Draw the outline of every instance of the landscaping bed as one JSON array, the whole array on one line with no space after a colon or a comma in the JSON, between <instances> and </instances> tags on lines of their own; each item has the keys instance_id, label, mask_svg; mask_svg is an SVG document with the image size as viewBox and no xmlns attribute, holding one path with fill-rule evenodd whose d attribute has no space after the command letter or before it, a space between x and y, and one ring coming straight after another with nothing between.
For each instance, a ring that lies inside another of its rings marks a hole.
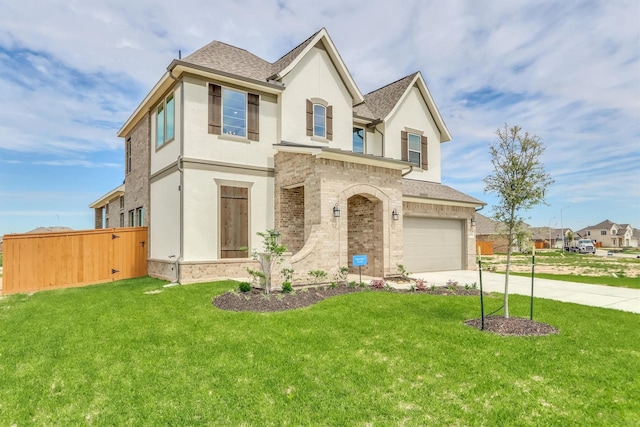
<instances>
[{"instance_id":1,"label":"landscaping bed","mask_svg":"<svg viewBox=\"0 0 640 427\"><path fill-rule=\"evenodd\" d=\"M261 289L253 289L248 292L229 291L216 297L212 302L219 309L231 311L272 312L296 309L306 307L331 297L358 292L384 292L416 294L471 296L480 296L480 291L478 289L451 284L446 286L430 287L420 290L404 290L387 287L376 289L371 287L349 286L345 284L336 286L331 285L302 288L290 293L275 291L268 295ZM557 329L550 325L526 319L515 317L506 318L499 316L490 316L485 318L484 331L490 332L500 335L523 336L540 336L559 333ZM481 319L466 320L467 325L481 329Z\"/></svg>"}]
</instances>

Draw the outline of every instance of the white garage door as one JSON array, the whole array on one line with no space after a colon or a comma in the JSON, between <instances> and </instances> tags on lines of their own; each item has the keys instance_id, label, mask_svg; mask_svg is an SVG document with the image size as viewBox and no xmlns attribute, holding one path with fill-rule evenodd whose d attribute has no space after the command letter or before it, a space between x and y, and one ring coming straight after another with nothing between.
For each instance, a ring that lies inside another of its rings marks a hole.
<instances>
[{"instance_id":1,"label":"white garage door","mask_svg":"<svg viewBox=\"0 0 640 427\"><path fill-rule=\"evenodd\" d=\"M459 270L463 268L463 222L459 220L410 217L404 217L404 266L410 272Z\"/></svg>"}]
</instances>

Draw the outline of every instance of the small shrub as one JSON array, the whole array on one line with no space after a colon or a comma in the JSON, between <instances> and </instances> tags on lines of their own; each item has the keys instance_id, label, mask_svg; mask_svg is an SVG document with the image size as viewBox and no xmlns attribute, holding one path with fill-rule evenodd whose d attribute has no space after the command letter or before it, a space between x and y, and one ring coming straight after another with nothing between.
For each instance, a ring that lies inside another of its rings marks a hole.
<instances>
[{"instance_id":1,"label":"small shrub","mask_svg":"<svg viewBox=\"0 0 640 427\"><path fill-rule=\"evenodd\" d=\"M364 282L360 282L359 285L362 289L363 288L367 286L366 285Z\"/></svg>"},{"instance_id":2,"label":"small shrub","mask_svg":"<svg viewBox=\"0 0 640 427\"><path fill-rule=\"evenodd\" d=\"M289 268L283 268L281 271L281 273L284 279L284 282L289 282L290 284L293 282L293 278L294 270Z\"/></svg>"},{"instance_id":3,"label":"small shrub","mask_svg":"<svg viewBox=\"0 0 640 427\"><path fill-rule=\"evenodd\" d=\"M403 276L409 276L411 273L407 271L407 270L403 264L397 264L397 269L399 274Z\"/></svg>"},{"instance_id":4,"label":"small shrub","mask_svg":"<svg viewBox=\"0 0 640 427\"><path fill-rule=\"evenodd\" d=\"M384 289L386 284L384 280L385 279L372 279L370 283L370 288L373 289L380 290Z\"/></svg>"},{"instance_id":5,"label":"small shrub","mask_svg":"<svg viewBox=\"0 0 640 427\"><path fill-rule=\"evenodd\" d=\"M308 275L312 278L314 285L316 285L320 282L327 279L327 272L322 270L313 270L308 272Z\"/></svg>"},{"instance_id":6,"label":"small shrub","mask_svg":"<svg viewBox=\"0 0 640 427\"><path fill-rule=\"evenodd\" d=\"M450 290L454 290L458 284L458 282L450 279L447 282L447 286Z\"/></svg>"},{"instance_id":7,"label":"small shrub","mask_svg":"<svg viewBox=\"0 0 640 427\"><path fill-rule=\"evenodd\" d=\"M286 281L288 282L282 282L282 292L285 293L291 293L293 290L291 282Z\"/></svg>"},{"instance_id":8,"label":"small shrub","mask_svg":"<svg viewBox=\"0 0 640 427\"><path fill-rule=\"evenodd\" d=\"M356 281L352 281L348 283L348 286L351 288L355 288L357 286L357 282Z\"/></svg>"},{"instance_id":9,"label":"small shrub","mask_svg":"<svg viewBox=\"0 0 640 427\"><path fill-rule=\"evenodd\" d=\"M416 286L413 284L411 284L409 288L410 293L411 292L415 292L416 290Z\"/></svg>"},{"instance_id":10,"label":"small shrub","mask_svg":"<svg viewBox=\"0 0 640 427\"><path fill-rule=\"evenodd\" d=\"M248 275L249 274L252 278L252 283L256 284L258 286L263 286L265 283L265 275L263 272L247 268Z\"/></svg>"},{"instance_id":11,"label":"small shrub","mask_svg":"<svg viewBox=\"0 0 640 427\"><path fill-rule=\"evenodd\" d=\"M247 282L240 282L238 286L239 291L243 293L246 293L251 291L251 284Z\"/></svg>"},{"instance_id":12,"label":"small shrub","mask_svg":"<svg viewBox=\"0 0 640 427\"><path fill-rule=\"evenodd\" d=\"M436 289L436 287L433 283L430 287L431 292L432 291L435 291Z\"/></svg>"},{"instance_id":13,"label":"small shrub","mask_svg":"<svg viewBox=\"0 0 640 427\"><path fill-rule=\"evenodd\" d=\"M334 281L341 283L343 283L347 281L348 274L349 268L344 266L339 268L337 273L334 276Z\"/></svg>"},{"instance_id":14,"label":"small shrub","mask_svg":"<svg viewBox=\"0 0 640 427\"><path fill-rule=\"evenodd\" d=\"M422 279L418 279L417 278L415 287L416 291L423 292L427 291L427 287L426 282Z\"/></svg>"},{"instance_id":15,"label":"small shrub","mask_svg":"<svg viewBox=\"0 0 640 427\"><path fill-rule=\"evenodd\" d=\"M336 281L332 281L330 285L330 288L336 288L338 287L338 283Z\"/></svg>"}]
</instances>

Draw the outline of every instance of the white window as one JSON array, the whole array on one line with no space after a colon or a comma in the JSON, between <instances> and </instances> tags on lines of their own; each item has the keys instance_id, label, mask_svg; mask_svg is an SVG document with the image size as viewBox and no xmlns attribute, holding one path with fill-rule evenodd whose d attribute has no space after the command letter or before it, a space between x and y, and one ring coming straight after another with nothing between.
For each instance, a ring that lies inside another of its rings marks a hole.
<instances>
[{"instance_id":1,"label":"white window","mask_svg":"<svg viewBox=\"0 0 640 427\"><path fill-rule=\"evenodd\" d=\"M419 167L421 167L421 136L416 134L408 133L408 161L414 164Z\"/></svg>"},{"instance_id":2,"label":"white window","mask_svg":"<svg viewBox=\"0 0 640 427\"><path fill-rule=\"evenodd\" d=\"M173 93L168 96L163 101L157 108L156 113L156 148L160 148L165 144L173 139L175 135L175 105Z\"/></svg>"},{"instance_id":3,"label":"white window","mask_svg":"<svg viewBox=\"0 0 640 427\"><path fill-rule=\"evenodd\" d=\"M243 137L247 137L247 94L242 92L226 88L222 88L222 133L225 134Z\"/></svg>"},{"instance_id":4,"label":"white window","mask_svg":"<svg viewBox=\"0 0 640 427\"><path fill-rule=\"evenodd\" d=\"M313 135L319 137L326 138L326 107L320 104L314 104L313 109Z\"/></svg>"},{"instance_id":5,"label":"white window","mask_svg":"<svg viewBox=\"0 0 640 427\"><path fill-rule=\"evenodd\" d=\"M365 132L364 128L358 127L353 127L353 153L365 153Z\"/></svg>"}]
</instances>

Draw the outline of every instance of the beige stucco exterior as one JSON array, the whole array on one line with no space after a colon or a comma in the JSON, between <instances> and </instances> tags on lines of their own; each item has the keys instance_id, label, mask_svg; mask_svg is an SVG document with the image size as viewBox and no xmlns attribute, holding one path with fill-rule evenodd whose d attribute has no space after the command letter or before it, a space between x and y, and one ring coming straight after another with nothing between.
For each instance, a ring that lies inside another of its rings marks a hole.
<instances>
[{"instance_id":1,"label":"beige stucco exterior","mask_svg":"<svg viewBox=\"0 0 640 427\"><path fill-rule=\"evenodd\" d=\"M403 217L407 215L460 220L467 233L461 255L465 268L473 268L474 235L469 226L475 207L483 203L475 200L458 201L403 194L403 177L431 184L441 182L440 143L450 140L450 136L419 73L406 88L385 117L354 117L354 107L367 101L355 85L324 28L285 57L282 67L261 80L254 77L257 71L252 69L243 75L222 71L218 56L196 55L197 62L175 61L123 127L120 136L146 140L146 162L138 162L127 188L146 189L150 232L149 275L185 283L229 277L246 277L246 267L257 268L250 258L222 259L220 244L220 186L244 187L248 190L249 252L261 249L261 239L255 233L277 228L284 244L291 248L283 264L294 269L298 280L303 280L309 271L320 269L334 275L340 267L351 265L351 256L357 253L367 253L371 262L363 273L379 276L395 274L403 259ZM209 88L210 84L259 95L259 140L210 133L208 125L210 110ZM332 138L307 136L306 111L307 100L333 107ZM401 160L401 131L427 136L429 165L425 170ZM156 107L172 93L175 101L175 137L160 147L156 146ZM247 53L225 45L214 45L206 49L224 49L224 54L240 58L257 67L269 67ZM354 125L365 129L365 155L352 154ZM202 64L212 60L211 68Z\"/></svg>"}]
</instances>

